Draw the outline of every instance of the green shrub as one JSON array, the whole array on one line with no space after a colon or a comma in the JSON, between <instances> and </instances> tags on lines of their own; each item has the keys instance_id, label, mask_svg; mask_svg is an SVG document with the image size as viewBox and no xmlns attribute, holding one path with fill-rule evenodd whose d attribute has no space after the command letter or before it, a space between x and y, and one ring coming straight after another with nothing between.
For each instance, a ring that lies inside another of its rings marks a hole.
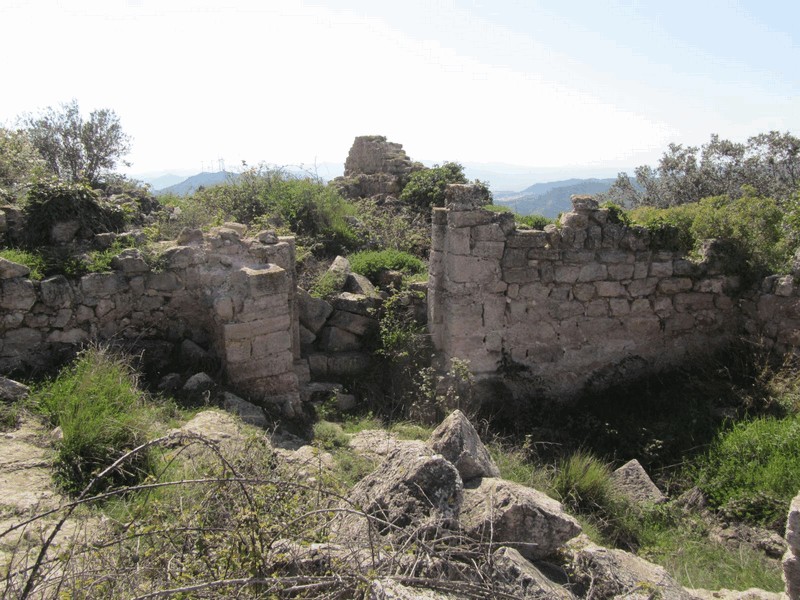
<instances>
[{"instance_id":1,"label":"green shrub","mask_svg":"<svg viewBox=\"0 0 800 600\"><path fill-rule=\"evenodd\" d=\"M426 270L425 264L417 258L406 252L391 249L376 251L364 251L353 254L348 257L352 270L368 278L372 283L377 284L379 278L382 273L391 270L400 271L407 275L422 273Z\"/></svg>"},{"instance_id":2,"label":"green shrub","mask_svg":"<svg viewBox=\"0 0 800 600\"><path fill-rule=\"evenodd\" d=\"M700 458L695 475L699 487L707 494L712 505L721 509L730 516L750 522L771 525L779 524L784 520L791 500L800 488L800 416L794 415L783 419L763 418L740 422L718 436L705 456Z\"/></svg>"},{"instance_id":3,"label":"green shrub","mask_svg":"<svg viewBox=\"0 0 800 600\"><path fill-rule=\"evenodd\" d=\"M34 396L34 403L51 421L53 425L61 428L63 436L59 443L55 468L58 481L67 492L79 493L97 473L111 464L122 455L144 441L154 416L153 410L148 408L142 393L137 389L137 379L127 362L104 349L90 348L82 353L73 365L61 372L57 378L37 391ZM133 483L148 471L148 458L144 453L139 460L130 463L110 474L106 480L97 483L93 492L116 485Z\"/></svg>"},{"instance_id":4,"label":"green shrub","mask_svg":"<svg viewBox=\"0 0 800 600\"><path fill-rule=\"evenodd\" d=\"M701 200L692 225L692 234L696 240L712 238L720 238L734 241L741 249L748 261L750 269L754 272L776 272L786 267L789 249L783 244L784 231L782 227L784 214L774 199L755 196L753 189L745 189L745 195L732 201L726 196L711 197Z\"/></svg>"},{"instance_id":5,"label":"green shrub","mask_svg":"<svg viewBox=\"0 0 800 600\"><path fill-rule=\"evenodd\" d=\"M45 259L40 253L27 251L18 249L9 248L0 250L0 257L4 258L9 261L27 266L30 270L29 278L33 280L40 280L44 277L45 267Z\"/></svg>"},{"instance_id":6,"label":"green shrub","mask_svg":"<svg viewBox=\"0 0 800 600\"><path fill-rule=\"evenodd\" d=\"M54 225L59 222L74 221L79 225L78 236L89 237L97 233L122 231L125 223L125 216L123 211L100 200L96 192L86 185L78 183L66 183L55 180L44 180L34 183L29 189L24 209L25 219L25 240L27 245L32 248L51 244L51 232Z\"/></svg>"},{"instance_id":7,"label":"green shrub","mask_svg":"<svg viewBox=\"0 0 800 600\"><path fill-rule=\"evenodd\" d=\"M647 228L650 234L653 245L657 248L687 252L691 251L696 246L696 239L692 231L692 226L699 206L695 203L675 206L671 208L657 208L650 206L642 206L634 209L628 213L631 223L641 225Z\"/></svg>"},{"instance_id":8,"label":"green shrub","mask_svg":"<svg viewBox=\"0 0 800 600\"><path fill-rule=\"evenodd\" d=\"M579 512L590 512L606 506L610 503L613 495L610 477L611 471L608 465L587 452L583 451L577 451L559 463L552 484L552 490L562 503Z\"/></svg>"},{"instance_id":9,"label":"green shrub","mask_svg":"<svg viewBox=\"0 0 800 600\"><path fill-rule=\"evenodd\" d=\"M533 214L531 215L515 215L515 219L518 224L530 229L543 230L545 226L552 224L556 221L540 215Z\"/></svg>"},{"instance_id":10,"label":"green shrub","mask_svg":"<svg viewBox=\"0 0 800 600\"><path fill-rule=\"evenodd\" d=\"M298 238L298 244L309 247L316 255L331 255L344 252L358 245L358 237L351 222L357 214L356 208L348 202L332 187L324 185L319 179L293 176L278 169L270 169L262 166L245 171L232 181L198 191L192 200L213 215L256 227L269 227L290 232Z\"/></svg>"},{"instance_id":11,"label":"green shrub","mask_svg":"<svg viewBox=\"0 0 800 600\"><path fill-rule=\"evenodd\" d=\"M339 424L327 421L319 421L313 425L314 440L322 445L323 448L328 449L347 447L349 441L349 437Z\"/></svg>"},{"instance_id":12,"label":"green shrub","mask_svg":"<svg viewBox=\"0 0 800 600\"><path fill-rule=\"evenodd\" d=\"M448 162L440 166L435 164L434 167L414 172L410 177L400 196L401 201L419 210L428 211L434 207L443 207L445 203L447 186L451 184L465 184L469 182L464 174L462 165L454 162ZM488 202L491 203L491 193L485 184L476 180L475 184L481 186Z\"/></svg>"}]
</instances>

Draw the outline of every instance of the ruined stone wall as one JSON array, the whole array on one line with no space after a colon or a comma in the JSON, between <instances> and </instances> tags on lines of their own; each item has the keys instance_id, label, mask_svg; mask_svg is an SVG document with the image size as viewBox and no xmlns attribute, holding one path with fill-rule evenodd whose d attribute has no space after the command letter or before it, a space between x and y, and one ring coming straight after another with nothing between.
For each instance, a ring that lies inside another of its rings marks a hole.
<instances>
[{"instance_id":1,"label":"ruined stone wall","mask_svg":"<svg viewBox=\"0 0 800 600\"><path fill-rule=\"evenodd\" d=\"M646 230L613 222L612 215L586 196L573 199L573 211L562 215L559 226L550 225L543 230L517 230L512 215L483 210L472 186L450 186L446 208L434 210L429 287L428 324L434 343L446 362L454 358L469 360L471 372L481 377L512 373L542 394L566 398L588 388L601 388L622 380L683 363L725 345L741 330L741 313L737 304L738 278L725 276L711 244L702 263L692 263L679 253L653 248Z\"/></svg>"},{"instance_id":2,"label":"ruined stone wall","mask_svg":"<svg viewBox=\"0 0 800 600\"><path fill-rule=\"evenodd\" d=\"M244 227L233 223L204 236L200 231L183 234L177 245L166 250L162 255L163 270L153 271L137 250L127 250L113 260L114 272L88 274L74 281L58 275L39 282L28 279L28 269L5 260L0 266L0 372L6 374L40 367L52 356L93 340L128 339L164 339L175 341L190 339L208 347L220 360L230 385L253 400L280 404L289 415L299 408L298 380L293 363L299 356L299 333L296 308L294 240L264 233L255 239L243 239Z\"/></svg>"}]
</instances>

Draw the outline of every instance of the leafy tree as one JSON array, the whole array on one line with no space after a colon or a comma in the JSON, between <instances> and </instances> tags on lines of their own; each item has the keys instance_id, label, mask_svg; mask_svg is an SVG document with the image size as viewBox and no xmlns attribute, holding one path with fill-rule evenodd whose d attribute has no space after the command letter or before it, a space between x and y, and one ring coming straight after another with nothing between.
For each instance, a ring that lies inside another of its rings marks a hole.
<instances>
[{"instance_id":1,"label":"leafy tree","mask_svg":"<svg viewBox=\"0 0 800 600\"><path fill-rule=\"evenodd\" d=\"M446 189L449 184L464 184L469 182L464 174L462 165L454 162L448 162L440 166L435 164L433 168L420 170L412 174L407 184L400 195L400 200L414 207L425 210L435 206L444 207Z\"/></svg>"},{"instance_id":2,"label":"leafy tree","mask_svg":"<svg viewBox=\"0 0 800 600\"><path fill-rule=\"evenodd\" d=\"M23 123L34 146L39 152L50 170L59 178L69 181L87 180L92 186L97 185L105 174L112 171L130 149L130 137L123 131L118 117L114 111L109 109L98 109L91 112L87 121L83 119L77 101L73 100L64 104L57 110L51 107L37 115L28 115L23 118Z\"/></svg>"},{"instance_id":3,"label":"leafy tree","mask_svg":"<svg viewBox=\"0 0 800 600\"><path fill-rule=\"evenodd\" d=\"M0 196L8 200L12 200L34 179L40 174L44 167L43 162L37 151L24 131L15 131L0 127Z\"/></svg>"},{"instance_id":4,"label":"leafy tree","mask_svg":"<svg viewBox=\"0 0 800 600\"><path fill-rule=\"evenodd\" d=\"M771 197L782 203L790 199L800 184L800 139L788 133L773 131L748 138L747 144L735 143L713 134L709 143L699 147L671 144L660 160L657 167L641 166L635 169L636 186L627 174L622 172L606 196L627 206L649 205L663 208L697 201L708 196L725 196L732 200L744 195L743 187L748 186L758 196Z\"/></svg>"}]
</instances>

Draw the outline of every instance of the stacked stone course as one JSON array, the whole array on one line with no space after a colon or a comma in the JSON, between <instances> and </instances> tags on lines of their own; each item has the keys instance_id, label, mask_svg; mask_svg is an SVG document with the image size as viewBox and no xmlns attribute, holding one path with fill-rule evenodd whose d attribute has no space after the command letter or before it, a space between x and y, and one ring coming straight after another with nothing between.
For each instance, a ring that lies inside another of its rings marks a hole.
<instances>
[{"instance_id":1,"label":"stacked stone course","mask_svg":"<svg viewBox=\"0 0 800 600\"><path fill-rule=\"evenodd\" d=\"M740 279L723 274L714 246L710 244L703 262L691 262L681 253L654 248L645 229L614 222L612 214L589 197L573 197L573 211L562 215L558 225L549 225L542 230L517 230L512 214L484 211L478 193L470 186L450 186L446 208L434 210L429 287L429 330L445 361L455 358L468 360L475 375L495 375L506 366L524 371L545 393L558 397L571 396L587 388L601 388L619 380L676 365L728 343L740 328L740 313L737 301Z\"/></svg>"},{"instance_id":2,"label":"stacked stone course","mask_svg":"<svg viewBox=\"0 0 800 600\"><path fill-rule=\"evenodd\" d=\"M209 346L222 362L230 385L253 399L277 403L290 415L300 408L295 360L299 358L299 333L296 310L294 238L264 234L254 239L243 238L244 226L231 224L204 235L199 231L183 233L177 245L163 252L164 271L152 271L138 250L126 250L113 260L114 273L91 273L73 282L59 275L37 282L27 279L28 269L0 259L0 373L10 373L42 367L52 356L92 340L129 339L164 339L176 342L189 338Z\"/></svg>"}]
</instances>

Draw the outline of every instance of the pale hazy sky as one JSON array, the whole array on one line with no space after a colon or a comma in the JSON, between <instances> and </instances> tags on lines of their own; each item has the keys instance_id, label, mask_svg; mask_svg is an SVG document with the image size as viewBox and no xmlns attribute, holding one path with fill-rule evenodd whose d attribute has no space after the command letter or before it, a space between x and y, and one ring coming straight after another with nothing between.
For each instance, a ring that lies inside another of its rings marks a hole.
<instances>
[{"instance_id":1,"label":"pale hazy sky","mask_svg":"<svg viewBox=\"0 0 800 600\"><path fill-rule=\"evenodd\" d=\"M669 142L702 145L713 132L738 141L771 128L800 135L800 1L658 1L369 0L313 1L181 0L0 0L0 53L3 57L0 123L12 124L15 116L76 98L82 109L113 108L133 138L132 173L184 168L196 171L221 157L229 167L246 161L285 164L343 161L355 135L382 134L403 145L413 159L499 162L536 167L573 167L585 177L593 171L655 162Z\"/></svg>"}]
</instances>

